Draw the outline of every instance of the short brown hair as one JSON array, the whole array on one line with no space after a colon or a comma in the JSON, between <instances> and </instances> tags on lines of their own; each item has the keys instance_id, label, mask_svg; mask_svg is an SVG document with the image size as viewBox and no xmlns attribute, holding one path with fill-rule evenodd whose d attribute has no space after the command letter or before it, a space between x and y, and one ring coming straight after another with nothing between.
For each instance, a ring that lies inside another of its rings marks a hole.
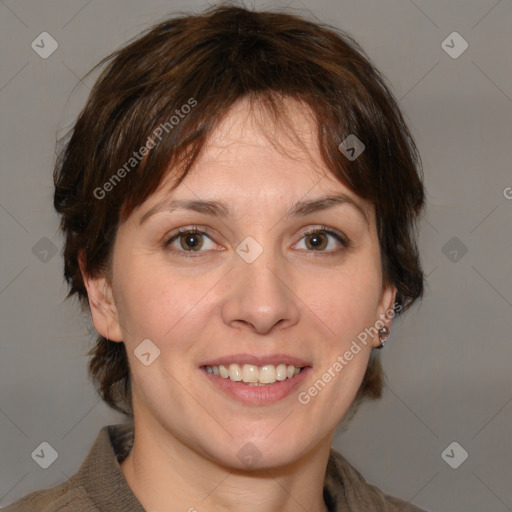
<instances>
[{"instance_id":1,"label":"short brown hair","mask_svg":"<svg viewBox=\"0 0 512 512\"><path fill-rule=\"evenodd\" d=\"M277 119L282 116L281 103L282 99L295 99L308 106L315 118L321 155L329 170L352 190L375 206L384 284L395 284L397 312L404 312L423 292L423 276L416 244L417 221L425 202L419 154L396 101L384 78L355 41L339 29L289 13L253 11L238 6L220 5L198 14L181 15L161 22L102 60L88 74L108 62L95 84L87 102L71 130L59 142L61 146L54 172L54 205L61 218L61 229L65 236L64 275L69 287L69 296L76 295L85 307L88 299L78 261L80 253L85 254L85 271L93 277L107 272L118 225L157 188L171 167L183 170L176 184L181 182L195 161L212 130L235 102L243 98L260 101ZM132 416L130 371L124 343L113 343L100 335L90 353L89 372L103 400L113 408ZM377 351L373 351L355 402L381 397L384 377ZM355 134L365 145L365 151L355 160L347 158L338 147L349 134ZM130 170L126 164L137 150L155 139L155 133L162 136ZM190 104L191 97L197 105L170 127L170 119L182 105ZM155 132L166 123L170 129Z\"/></svg>"}]
</instances>

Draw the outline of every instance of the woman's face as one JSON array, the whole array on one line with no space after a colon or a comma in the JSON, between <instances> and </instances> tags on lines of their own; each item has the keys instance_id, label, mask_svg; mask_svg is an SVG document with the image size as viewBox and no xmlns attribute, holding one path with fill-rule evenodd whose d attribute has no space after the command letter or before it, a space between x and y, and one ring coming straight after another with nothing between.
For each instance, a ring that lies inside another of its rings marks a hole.
<instances>
[{"instance_id":1,"label":"woman's face","mask_svg":"<svg viewBox=\"0 0 512 512\"><path fill-rule=\"evenodd\" d=\"M99 331L107 324L110 340L123 340L127 348L132 378L135 420L170 440L224 466L244 468L247 463L266 468L294 462L319 445L330 444L334 430L353 401L365 372L372 346L378 345L378 336L369 336L365 345L357 336L374 325L393 304L395 288L383 289L374 209L331 175L320 160L314 123L297 104L289 103L294 124L310 151L306 152L280 132L263 134L259 126L271 126L271 122L256 124L246 102L239 102L213 133L203 155L179 186L170 192L171 181L163 185L120 226L114 248L111 317L96 310L92 314ZM169 209L171 201L214 202L221 207L204 206L198 211L184 207ZM316 204L323 196L341 196L344 200ZM236 380L242 379L267 381L262 386ZM285 151L278 151L268 140L277 140Z\"/></svg>"}]
</instances>

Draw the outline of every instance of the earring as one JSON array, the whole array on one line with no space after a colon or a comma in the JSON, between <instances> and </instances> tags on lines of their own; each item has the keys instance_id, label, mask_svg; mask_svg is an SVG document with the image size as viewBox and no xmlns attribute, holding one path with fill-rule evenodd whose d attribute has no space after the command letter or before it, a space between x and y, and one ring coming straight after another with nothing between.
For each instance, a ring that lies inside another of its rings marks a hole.
<instances>
[{"instance_id":1,"label":"earring","mask_svg":"<svg viewBox=\"0 0 512 512\"><path fill-rule=\"evenodd\" d=\"M390 331L388 327L384 327L378 330L379 337L379 340L380 344L376 348L378 349L382 349L383 348L385 343L388 339L388 337L390 333Z\"/></svg>"}]
</instances>

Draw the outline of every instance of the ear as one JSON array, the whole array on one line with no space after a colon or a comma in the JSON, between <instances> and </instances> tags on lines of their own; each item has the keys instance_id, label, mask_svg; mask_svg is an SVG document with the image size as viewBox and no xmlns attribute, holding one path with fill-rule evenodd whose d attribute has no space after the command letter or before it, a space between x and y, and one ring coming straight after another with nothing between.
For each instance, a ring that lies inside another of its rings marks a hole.
<instances>
[{"instance_id":1,"label":"ear","mask_svg":"<svg viewBox=\"0 0 512 512\"><path fill-rule=\"evenodd\" d=\"M123 337L121 328L118 318L118 311L113 298L112 288L107 276L92 277L87 274L85 270L85 255L81 251L78 260L81 272L87 292L92 319L95 328L99 334L111 341L119 342L123 341Z\"/></svg>"},{"instance_id":2,"label":"ear","mask_svg":"<svg viewBox=\"0 0 512 512\"><path fill-rule=\"evenodd\" d=\"M389 285L384 287L382 292L381 299L378 306L378 316L374 325L378 332L379 328L387 327L391 333L392 324L392 320L396 313L395 312L394 308L397 289L394 285ZM380 344L378 333L373 340L373 346L376 347Z\"/></svg>"}]
</instances>

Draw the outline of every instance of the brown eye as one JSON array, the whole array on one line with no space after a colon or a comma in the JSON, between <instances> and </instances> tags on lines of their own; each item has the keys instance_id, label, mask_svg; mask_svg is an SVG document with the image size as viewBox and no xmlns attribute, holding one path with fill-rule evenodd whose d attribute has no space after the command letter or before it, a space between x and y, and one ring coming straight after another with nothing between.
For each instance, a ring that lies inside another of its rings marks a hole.
<instances>
[{"instance_id":1,"label":"brown eye","mask_svg":"<svg viewBox=\"0 0 512 512\"><path fill-rule=\"evenodd\" d=\"M199 232L188 232L190 233L180 234L179 237L180 243L182 248L186 250L189 249L196 250L201 247L203 243L202 236Z\"/></svg>"},{"instance_id":2,"label":"brown eye","mask_svg":"<svg viewBox=\"0 0 512 512\"><path fill-rule=\"evenodd\" d=\"M306 243L307 247L316 250L322 250L328 245L328 240L325 233L316 232L306 236Z\"/></svg>"},{"instance_id":3,"label":"brown eye","mask_svg":"<svg viewBox=\"0 0 512 512\"><path fill-rule=\"evenodd\" d=\"M305 241L305 249L309 252L317 252L329 254L332 253L336 253L345 248L349 247L349 240L342 234L329 229L325 227L319 227L304 233L303 238ZM341 245L341 249L336 250L336 244ZM334 247L330 247L334 244L330 243L333 238L335 240Z\"/></svg>"},{"instance_id":4,"label":"brown eye","mask_svg":"<svg viewBox=\"0 0 512 512\"><path fill-rule=\"evenodd\" d=\"M203 256L202 253L206 253L208 249L213 249L215 245L212 239L207 233L196 228L184 228L179 230L177 234L171 236L168 240L164 242L164 248L173 253L187 257L192 256ZM209 248L207 241L211 244Z\"/></svg>"}]
</instances>

